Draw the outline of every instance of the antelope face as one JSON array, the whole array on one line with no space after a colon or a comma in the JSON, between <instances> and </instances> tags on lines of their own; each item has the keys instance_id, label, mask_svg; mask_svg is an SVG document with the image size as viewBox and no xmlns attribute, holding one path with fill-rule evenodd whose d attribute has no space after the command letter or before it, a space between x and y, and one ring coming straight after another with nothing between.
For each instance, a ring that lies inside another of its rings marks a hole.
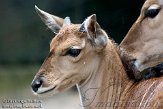
<instances>
[{"instance_id":1,"label":"antelope face","mask_svg":"<svg viewBox=\"0 0 163 109\"><path fill-rule=\"evenodd\" d=\"M127 35L124 39L120 45L121 49L127 53L130 57L130 59L128 59L130 65L131 65L129 69L132 69L136 78L139 78L140 74L140 72L149 67L152 67L163 62L163 0L147 0L144 4L143 6L139 17L131 28Z\"/></svg>"},{"instance_id":2,"label":"antelope face","mask_svg":"<svg viewBox=\"0 0 163 109\"><path fill-rule=\"evenodd\" d=\"M39 71L36 75L32 83L32 87L33 91L37 94L43 94L48 92L52 92L54 95L54 93L62 91L71 87L75 85L76 84L81 84L87 80L90 76L92 72L97 69L100 63L100 50L101 50L106 46L107 42L107 36L106 34L101 28L96 21L96 16L92 15L85 20L82 24L71 24L70 18L66 17L63 21L63 19L52 15L43 11L36 7L36 10L39 15L43 21L52 31L56 33L56 35L52 40L50 46L50 50L49 54L42 65Z\"/></svg>"}]
</instances>

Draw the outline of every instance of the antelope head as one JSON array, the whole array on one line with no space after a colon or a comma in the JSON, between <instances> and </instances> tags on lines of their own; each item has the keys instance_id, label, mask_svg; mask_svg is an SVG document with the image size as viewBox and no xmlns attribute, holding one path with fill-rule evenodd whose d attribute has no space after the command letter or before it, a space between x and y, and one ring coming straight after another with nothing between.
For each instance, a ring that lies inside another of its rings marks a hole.
<instances>
[{"instance_id":1,"label":"antelope head","mask_svg":"<svg viewBox=\"0 0 163 109\"><path fill-rule=\"evenodd\" d=\"M81 24L72 24L69 17L67 17L64 19L58 17L50 14L41 10L36 6L36 8L35 6L36 11L41 18L44 23L48 26L48 28L52 30L56 35L52 40L50 44L50 49L49 54L42 65L40 69L34 78L32 84L32 88L35 94L42 94L50 92L53 94L57 92L63 91L75 85L76 84L81 84L85 82L98 67L100 63L100 51L106 46L108 39L108 35L104 32L96 21L96 15L94 14L90 16Z\"/></svg>"},{"instance_id":2,"label":"antelope head","mask_svg":"<svg viewBox=\"0 0 163 109\"><path fill-rule=\"evenodd\" d=\"M131 28L130 30L122 42L121 41L120 47L127 55L128 53L127 58L128 56L131 58L127 59L128 67L131 70L133 70L135 78L139 79L141 76L140 72L150 67L156 66L162 62L163 62L163 0L147 0L144 4L141 10L140 16L138 18Z\"/></svg>"}]
</instances>

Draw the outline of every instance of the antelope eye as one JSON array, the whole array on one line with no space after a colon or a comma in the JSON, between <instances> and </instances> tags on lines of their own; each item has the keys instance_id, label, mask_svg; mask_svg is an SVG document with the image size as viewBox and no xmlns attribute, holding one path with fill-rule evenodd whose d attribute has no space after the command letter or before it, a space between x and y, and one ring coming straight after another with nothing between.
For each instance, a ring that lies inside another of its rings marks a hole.
<instances>
[{"instance_id":1,"label":"antelope eye","mask_svg":"<svg viewBox=\"0 0 163 109\"><path fill-rule=\"evenodd\" d=\"M71 57L76 57L80 54L81 50L82 49L71 49L73 48L69 49L66 53L66 55L73 56Z\"/></svg>"},{"instance_id":2,"label":"antelope eye","mask_svg":"<svg viewBox=\"0 0 163 109\"><path fill-rule=\"evenodd\" d=\"M157 5L153 5L149 7L145 12L145 17L153 18L157 16L160 11L160 7Z\"/></svg>"},{"instance_id":3,"label":"antelope eye","mask_svg":"<svg viewBox=\"0 0 163 109\"><path fill-rule=\"evenodd\" d=\"M146 17L155 18L153 17L157 16L158 12L159 14L160 9L149 9L151 10L147 10L145 14Z\"/></svg>"}]
</instances>

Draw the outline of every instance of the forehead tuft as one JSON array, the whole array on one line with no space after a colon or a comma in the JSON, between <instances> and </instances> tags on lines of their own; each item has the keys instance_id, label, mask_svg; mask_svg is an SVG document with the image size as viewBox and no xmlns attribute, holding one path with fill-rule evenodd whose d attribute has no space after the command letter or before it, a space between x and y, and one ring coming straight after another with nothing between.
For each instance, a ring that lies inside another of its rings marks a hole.
<instances>
[{"instance_id":1,"label":"forehead tuft","mask_svg":"<svg viewBox=\"0 0 163 109\"><path fill-rule=\"evenodd\" d=\"M68 34L74 34L79 33L79 31L80 25L78 24L73 24L69 25L66 25L62 27L57 35L58 36L64 36Z\"/></svg>"},{"instance_id":2,"label":"forehead tuft","mask_svg":"<svg viewBox=\"0 0 163 109\"><path fill-rule=\"evenodd\" d=\"M66 25L61 28L59 32L52 40L50 46L51 50L53 50L59 45L63 42L67 40L68 38L81 37L86 33L79 32L80 24L72 24L70 25Z\"/></svg>"}]
</instances>

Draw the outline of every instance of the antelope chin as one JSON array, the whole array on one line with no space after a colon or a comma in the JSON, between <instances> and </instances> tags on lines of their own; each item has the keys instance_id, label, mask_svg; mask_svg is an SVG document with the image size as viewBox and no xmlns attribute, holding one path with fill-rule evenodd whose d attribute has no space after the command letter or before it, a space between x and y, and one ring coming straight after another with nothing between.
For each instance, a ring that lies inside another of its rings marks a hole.
<instances>
[{"instance_id":1,"label":"antelope chin","mask_svg":"<svg viewBox=\"0 0 163 109\"><path fill-rule=\"evenodd\" d=\"M154 77L159 77L163 75L163 63L161 63L157 65L149 67L144 66L139 63L137 62L139 61L135 61L133 65L131 66L133 73L134 76L136 80L147 79Z\"/></svg>"},{"instance_id":2,"label":"antelope chin","mask_svg":"<svg viewBox=\"0 0 163 109\"><path fill-rule=\"evenodd\" d=\"M57 89L56 91L56 86L50 86L48 87L40 87L37 92L34 92L34 94L39 95L37 94L41 95L39 94L44 94L48 93L53 92L53 94L58 93Z\"/></svg>"},{"instance_id":3,"label":"antelope chin","mask_svg":"<svg viewBox=\"0 0 163 109\"><path fill-rule=\"evenodd\" d=\"M159 77L163 75L163 63L161 63L157 65L152 67L147 68L141 72L143 76L143 78L148 79L152 77Z\"/></svg>"}]
</instances>

